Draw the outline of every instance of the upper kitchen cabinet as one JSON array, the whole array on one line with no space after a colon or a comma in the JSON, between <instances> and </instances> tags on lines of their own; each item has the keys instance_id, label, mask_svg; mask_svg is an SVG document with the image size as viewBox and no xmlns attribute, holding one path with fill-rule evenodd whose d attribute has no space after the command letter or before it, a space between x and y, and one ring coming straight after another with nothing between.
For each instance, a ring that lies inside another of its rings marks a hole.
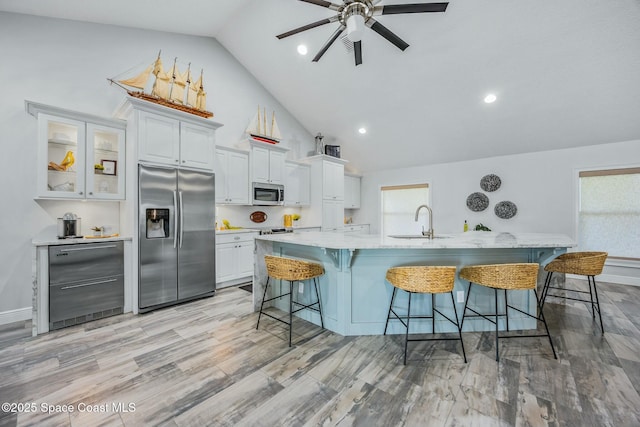
<instances>
[{"instance_id":1,"label":"upper kitchen cabinet","mask_svg":"<svg viewBox=\"0 0 640 427\"><path fill-rule=\"evenodd\" d=\"M38 119L38 153L36 198L116 200L125 199L125 121L107 119L27 101L26 111Z\"/></svg>"},{"instance_id":2,"label":"upper kitchen cabinet","mask_svg":"<svg viewBox=\"0 0 640 427\"><path fill-rule=\"evenodd\" d=\"M359 209L361 205L361 177L356 175L351 175L345 174L344 179L344 209Z\"/></svg>"},{"instance_id":3,"label":"upper kitchen cabinet","mask_svg":"<svg viewBox=\"0 0 640 427\"><path fill-rule=\"evenodd\" d=\"M286 171L285 188L285 198L284 202L285 206L306 206L310 205L310 166L306 164L302 164L295 162L287 161L285 167Z\"/></svg>"},{"instance_id":4,"label":"upper kitchen cabinet","mask_svg":"<svg viewBox=\"0 0 640 427\"><path fill-rule=\"evenodd\" d=\"M216 148L215 166L216 178L216 204L226 204L249 205L249 156L248 152L226 147L220 146Z\"/></svg>"},{"instance_id":5,"label":"upper kitchen cabinet","mask_svg":"<svg viewBox=\"0 0 640 427\"><path fill-rule=\"evenodd\" d=\"M253 182L285 185L285 165L286 153L288 149L280 146L251 140L250 145L251 180Z\"/></svg>"},{"instance_id":6,"label":"upper kitchen cabinet","mask_svg":"<svg viewBox=\"0 0 640 427\"><path fill-rule=\"evenodd\" d=\"M137 143L137 156L139 161L178 167L186 167L210 171L214 171L215 159L215 130L223 125L214 121L135 98L128 98L118 112L119 116L126 117L128 121L128 131Z\"/></svg>"},{"instance_id":7,"label":"upper kitchen cabinet","mask_svg":"<svg viewBox=\"0 0 640 427\"><path fill-rule=\"evenodd\" d=\"M311 201L310 208L304 213L305 217L305 221L311 224L320 224L323 231L343 231L344 207L344 166L347 161L337 158L325 155L318 155L305 159L305 162L309 163L311 167L311 190L310 197Z\"/></svg>"},{"instance_id":8,"label":"upper kitchen cabinet","mask_svg":"<svg viewBox=\"0 0 640 427\"><path fill-rule=\"evenodd\" d=\"M344 170L344 164L336 162L332 160L324 160L322 163L322 180L323 186L322 188L324 200L344 200L345 191Z\"/></svg>"}]
</instances>

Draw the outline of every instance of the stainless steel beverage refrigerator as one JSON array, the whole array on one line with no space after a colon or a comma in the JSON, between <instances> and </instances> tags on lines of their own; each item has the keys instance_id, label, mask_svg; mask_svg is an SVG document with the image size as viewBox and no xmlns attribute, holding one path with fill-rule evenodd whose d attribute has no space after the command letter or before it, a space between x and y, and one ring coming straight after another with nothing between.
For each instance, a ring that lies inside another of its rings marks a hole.
<instances>
[{"instance_id":1,"label":"stainless steel beverage refrigerator","mask_svg":"<svg viewBox=\"0 0 640 427\"><path fill-rule=\"evenodd\" d=\"M143 312L197 298L213 295L216 289L215 274L215 178L213 173L209 173L144 165L139 165L139 311Z\"/></svg>"}]
</instances>

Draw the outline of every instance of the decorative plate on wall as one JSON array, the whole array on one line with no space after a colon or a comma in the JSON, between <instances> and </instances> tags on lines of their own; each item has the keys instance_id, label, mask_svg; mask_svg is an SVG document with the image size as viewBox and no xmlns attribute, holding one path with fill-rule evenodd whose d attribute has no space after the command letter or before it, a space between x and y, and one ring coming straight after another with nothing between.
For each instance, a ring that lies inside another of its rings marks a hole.
<instances>
[{"instance_id":1,"label":"decorative plate on wall","mask_svg":"<svg viewBox=\"0 0 640 427\"><path fill-rule=\"evenodd\" d=\"M494 174L489 174L485 176L480 180L480 186L484 191L491 192L495 191L501 187L501 181L500 177Z\"/></svg>"},{"instance_id":2,"label":"decorative plate on wall","mask_svg":"<svg viewBox=\"0 0 640 427\"><path fill-rule=\"evenodd\" d=\"M261 211L256 211L250 214L250 220L255 223L261 223L267 220L267 214Z\"/></svg>"},{"instance_id":3,"label":"decorative plate on wall","mask_svg":"<svg viewBox=\"0 0 640 427\"><path fill-rule=\"evenodd\" d=\"M484 193L476 192L469 195L466 201L466 205L471 211L478 212L485 210L489 204L489 199Z\"/></svg>"},{"instance_id":4,"label":"decorative plate on wall","mask_svg":"<svg viewBox=\"0 0 640 427\"><path fill-rule=\"evenodd\" d=\"M500 218L505 219L509 219L515 216L517 212L517 206L513 202L509 201L502 201L497 203L494 209L495 214Z\"/></svg>"}]
</instances>

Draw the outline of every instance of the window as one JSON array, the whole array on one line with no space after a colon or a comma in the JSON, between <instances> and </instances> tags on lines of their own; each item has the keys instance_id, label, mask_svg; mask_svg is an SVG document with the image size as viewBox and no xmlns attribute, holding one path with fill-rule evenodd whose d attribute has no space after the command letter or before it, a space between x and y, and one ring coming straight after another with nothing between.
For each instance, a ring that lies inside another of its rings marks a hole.
<instances>
[{"instance_id":1,"label":"window","mask_svg":"<svg viewBox=\"0 0 640 427\"><path fill-rule=\"evenodd\" d=\"M640 259L640 167L623 169L588 171L579 172L579 223L578 227L579 251L607 251L610 258Z\"/></svg>"},{"instance_id":2,"label":"window","mask_svg":"<svg viewBox=\"0 0 640 427\"><path fill-rule=\"evenodd\" d=\"M415 221L415 213L418 206L429 203L429 189L428 184L417 184L413 185L387 186L381 188L382 215L381 234L384 235L407 234L419 234L422 230L422 226L428 229L428 214L426 209L421 210L418 222Z\"/></svg>"}]
</instances>

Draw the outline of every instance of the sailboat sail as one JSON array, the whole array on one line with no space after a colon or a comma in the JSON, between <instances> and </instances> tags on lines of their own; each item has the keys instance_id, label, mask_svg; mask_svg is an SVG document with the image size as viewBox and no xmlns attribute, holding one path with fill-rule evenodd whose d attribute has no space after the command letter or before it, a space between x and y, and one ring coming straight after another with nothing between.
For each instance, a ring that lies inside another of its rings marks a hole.
<instances>
[{"instance_id":1,"label":"sailboat sail","mask_svg":"<svg viewBox=\"0 0 640 427\"><path fill-rule=\"evenodd\" d=\"M172 68L168 71L164 70L159 52L155 61L136 76L126 79L117 80L113 79L107 80L123 88L131 96L207 118L212 117L213 113L206 111L206 94L203 87L202 71L198 81L191 82L190 63L186 73L180 73L175 60ZM146 92L148 86L152 87L150 93ZM151 73L155 78L151 85ZM140 91L132 91L127 88L134 88Z\"/></svg>"},{"instance_id":2,"label":"sailboat sail","mask_svg":"<svg viewBox=\"0 0 640 427\"><path fill-rule=\"evenodd\" d=\"M254 116L246 130L247 133L251 135L252 138L262 141L272 143L278 143L282 137L275 118L275 112L273 112L270 121L267 120L266 107L262 114L259 105L257 114Z\"/></svg>"}]
</instances>

